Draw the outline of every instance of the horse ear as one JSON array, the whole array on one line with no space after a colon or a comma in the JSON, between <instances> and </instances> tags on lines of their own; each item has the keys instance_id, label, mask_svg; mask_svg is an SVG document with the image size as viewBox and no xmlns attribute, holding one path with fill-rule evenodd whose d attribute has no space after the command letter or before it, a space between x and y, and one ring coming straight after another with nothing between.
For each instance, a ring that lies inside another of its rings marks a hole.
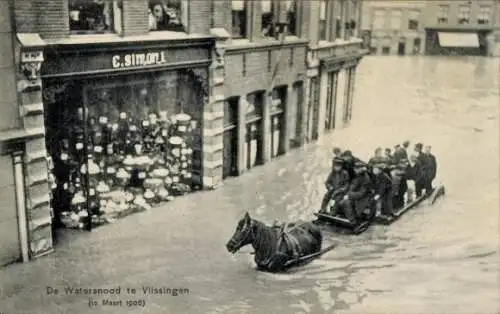
<instances>
[{"instance_id":1,"label":"horse ear","mask_svg":"<svg viewBox=\"0 0 500 314\"><path fill-rule=\"evenodd\" d=\"M247 211L244 216L244 219L249 220L251 219L249 214Z\"/></svg>"}]
</instances>

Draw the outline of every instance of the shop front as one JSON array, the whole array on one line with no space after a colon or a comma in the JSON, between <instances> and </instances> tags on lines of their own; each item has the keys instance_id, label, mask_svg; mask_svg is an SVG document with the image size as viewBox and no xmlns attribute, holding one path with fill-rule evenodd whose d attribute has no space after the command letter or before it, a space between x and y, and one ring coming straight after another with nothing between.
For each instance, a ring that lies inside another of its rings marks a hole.
<instances>
[{"instance_id":1,"label":"shop front","mask_svg":"<svg viewBox=\"0 0 500 314\"><path fill-rule=\"evenodd\" d=\"M243 152L243 164L246 169L251 169L254 167L263 163L263 132L262 134L263 126L263 108L265 93L263 92L255 92L247 95L246 98L245 127L245 140Z\"/></svg>"},{"instance_id":2,"label":"shop front","mask_svg":"<svg viewBox=\"0 0 500 314\"><path fill-rule=\"evenodd\" d=\"M83 228L109 221L135 211L150 209L155 203L167 201L201 186L202 170L202 144L203 112L208 96L208 71L212 41L208 38L186 43L169 42L131 43L119 43L95 45L52 45L46 51L47 57L42 69L47 149L53 160L52 182L53 204L56 225L70 227Z\"/></svg>"}]
</instances>

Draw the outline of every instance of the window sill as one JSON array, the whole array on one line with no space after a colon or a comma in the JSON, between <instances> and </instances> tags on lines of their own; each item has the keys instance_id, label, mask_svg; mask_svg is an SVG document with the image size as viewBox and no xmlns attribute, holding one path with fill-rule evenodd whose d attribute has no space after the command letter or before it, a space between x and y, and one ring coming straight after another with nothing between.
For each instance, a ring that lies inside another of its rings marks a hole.
<instances>
[{"instance_id":1,"label":"window sill","mask_svg":"<svg viewBox=\"0 0 500 314\"><path fill-rule=\"evenodd\" d=\"M204 39L212 38L215 36L211 35L189 34L183 32L169 31L152 31L146 34L127 36L123 36L115 33L99 34L77 34L79 35L71 34L67 38L45 39L48 44L67 45L89 44L90 43L98 44L115 43L138 42L142 42L166 40Z\"/></svg>"},{"instance_id":2,"label":"window sill","mask_svg":"<svg viewBox=\"0 0 500 314\"><path fill-rule=\"evenodd\" d=\"M354 44L358 44L363 43L362 39L358 37L351 37L350 39L346 40L338 38L333 41L334 42L328 41L323 41L317 42L319 43L315 45L311 45L310 48L314 50L317 49L329 48L347 45Z\"/></svg>"},{"instance_id":3,"label":"window sill","mask_svg":"<svg viewBox=\"0 0 500 314\"><path fill-rule=\"evenodd\" d=\"M283 43L279 40L273 39L268 39L270 40L265 39L252 42L248 39L231 39L228 43L227 50L230 51L246 49L256 49L269 47L274 46L280 46L282 45L287 46L306 45L308 41L307 39L302 39L296 36L285 36Z\"/></svg>"}]
</instances>

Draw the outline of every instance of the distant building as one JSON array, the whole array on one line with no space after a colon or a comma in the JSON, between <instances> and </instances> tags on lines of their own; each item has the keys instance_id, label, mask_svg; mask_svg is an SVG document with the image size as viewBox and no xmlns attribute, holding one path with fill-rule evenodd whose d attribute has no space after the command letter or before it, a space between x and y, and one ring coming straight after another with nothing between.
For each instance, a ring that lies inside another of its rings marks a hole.
<instances>
[{"instance_id":1,"label":"distant building","mask_svg":"<svg viewBox=\"0 0 500 314\"><path fill-rule=\"evenodd\" d=\"M427 1L364 1L362 11L362 37L369 48L372 54L393 55L409 55L422 54L424 51L424 43L425 33L421 18Z\"/></svg>"},{"instance_id":2,"label":"distant building","mask_svg":"<svg viewBox=\"0 0 500 314\"><path fill-rule=\"evenodd\" d=\"M479 55L500 56L500 30L499 26L500 14L500 1L496 0L484 0L480 1L429 1L425 7L425 12L423 16L423 22L426 34L425 53L433 55Z\"/></svg>"}]
</instances>

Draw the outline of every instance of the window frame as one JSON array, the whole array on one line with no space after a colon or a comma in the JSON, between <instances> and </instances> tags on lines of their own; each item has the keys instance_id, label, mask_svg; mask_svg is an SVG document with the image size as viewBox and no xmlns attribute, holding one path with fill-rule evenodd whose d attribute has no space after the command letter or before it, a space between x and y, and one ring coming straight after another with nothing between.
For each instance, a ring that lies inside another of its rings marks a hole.
<instances>
[{"instance_id":1,"label":"window frame","mask_svg":"<svg viewBox=\"0 0 500 314\"><path fill-rule=\"evenodd\" d=\"M419 24L420 16L421 12L418 10L410 10L409 13L408 23L407 28L410 30L418 30L420 26Z\"/></svg>"},{"instance_id":2,"label":"window frame","mask_svg":"<svg viewBox=\"0 0 500 314\"><path fill-rule=\"evenodd\" d=\"M234 39L249 39L251 34L250 30L251 22L251 2L250 2L246 0L231 0L231 34L231 38ZM243 15L245 19L242 24L243 24L245 28L243 32L239 32L241 33L235 37L234 26L234 12L242 12L233 10L233 3L235 2L243 2Z\"/></svg>"},{"instance_id":3,"label":"window frame","mask_svg":"<svg viewBox=\"0 0 500 314\"><path fill-rule=\"evenodd\" d=\"M390 12L390 30L401 30L403 23L402 22L403 13L402 9L392 9ZM395 21L397 21L397 27L395 27L394 22ZM398 17L398 19L397 20L394 18Z\"/></svg>"},{"instance_id":4,"label":"window frame","mask_svg":"<svg viewBox=\"0 0 500 314\"><path fill-rule=\"evenodd\" d=\"M437 23L440 24L447 24L449 20L449 14L450 6L448 5L438 5L437 16Z\"/></svg>"},{"instance_id":5,"label":"window frame","mask_svg":"<svg viewBox=\"0 0 500 314\"><path fill-rule=\"evenodd\" d=\"M324 42L329 40L329 37L328 22L330 14L329 13L331 6L331 1L327 0L320 0L319 10L318 23L318 42ZM322 15L322 6L324 3L324 20L321 19ZM324 23L324 25L321 24Z\"/></svg>"},{"instance_id":6,"label":"window frame","mask_svg":"<svg viewBox=\"0 0 500 314\"><path fill-rule=\"evenodd\" d=\"M276 27L279 20L280 8L279 6L281 1L277 0L260 0L256 1L254 0L254 5L259 5L260 2L260 15L261 19L260 23L259 34L260 38L271 39L276 39ZM271 29L269 35L263 35L264 25L264 21L263 17L265 13L264 14L263 7L264 3L269 3L270 7L271 18L270 25ZM255 21L253 21L252 24L253 25Z\"/></svg>"},{"instance_id":7,"label":"window frame","mask_svg":"<svg viewBox=\"0 0 500 314\"><path fill-rule=\"evenodd\" d=\"M491 12L492 7L489 5L480 5L479 8L479 12L478 12L476 20L477 24L482 25L489 25L491 21Z\"/></svg>"},{"instance_id":8,"label":"window frame","mask_svg":"<svg viewBox=\"0 0 500 314\"><path fill-rule=\"evenodd\" d=\"M382 9L376 9L373 11L372 28L372 29L376 30L380 30L385 29L385 19L387 14L386 10ZM379 19L376 18L378 17Z\"/></svg>"},{"instance_id":9,"label":"window frame","mask_svg":"<svg viewBox=\"0 0 500 314\"><path fill-rule=\"evenodd\" d=\"M301 26L301 18L300 14L301 10L300 11L301 5L301 0L286 0L285 3L285 8L287 23L287 29L286 36L292 36L301 37L300 24ZM294 34L290 32L290 23L288 5L291 1L294 5L295 13L294 11L295 17L295 27Z\"/></svg>"},{"instance_id":10,"label":"window frame","mask_svg":"<svg viewBox=\"0 0 500 314\"><path fill-rule=\"evenodd\" d=\"M121 35L123 32L123 0L106 0L104 1L110 3L111 17L111 30L106 30L72 29L72 23L71 12L76 11L81 12L77 10L72 10L71 2L75 2L77 0L67 0L66 3L68 10L68 15L69 31L70 35L103 35L116 34ZM90 0L86 0L90 3ZM104 11L103 14L104 17Z\"/></svg>"},{"instance_id":11,"label":"window frame","mask_svg":"<svg viewBox=\"0 0 500 314\"><path fill-rule=\"evenodd\" d=\"M471 6L472 5L465 4L463 5L459 5L458 8L458 13L457 17L458 23L459 24L463 25L470 24Z\"/></svg>"}]
</instances>

